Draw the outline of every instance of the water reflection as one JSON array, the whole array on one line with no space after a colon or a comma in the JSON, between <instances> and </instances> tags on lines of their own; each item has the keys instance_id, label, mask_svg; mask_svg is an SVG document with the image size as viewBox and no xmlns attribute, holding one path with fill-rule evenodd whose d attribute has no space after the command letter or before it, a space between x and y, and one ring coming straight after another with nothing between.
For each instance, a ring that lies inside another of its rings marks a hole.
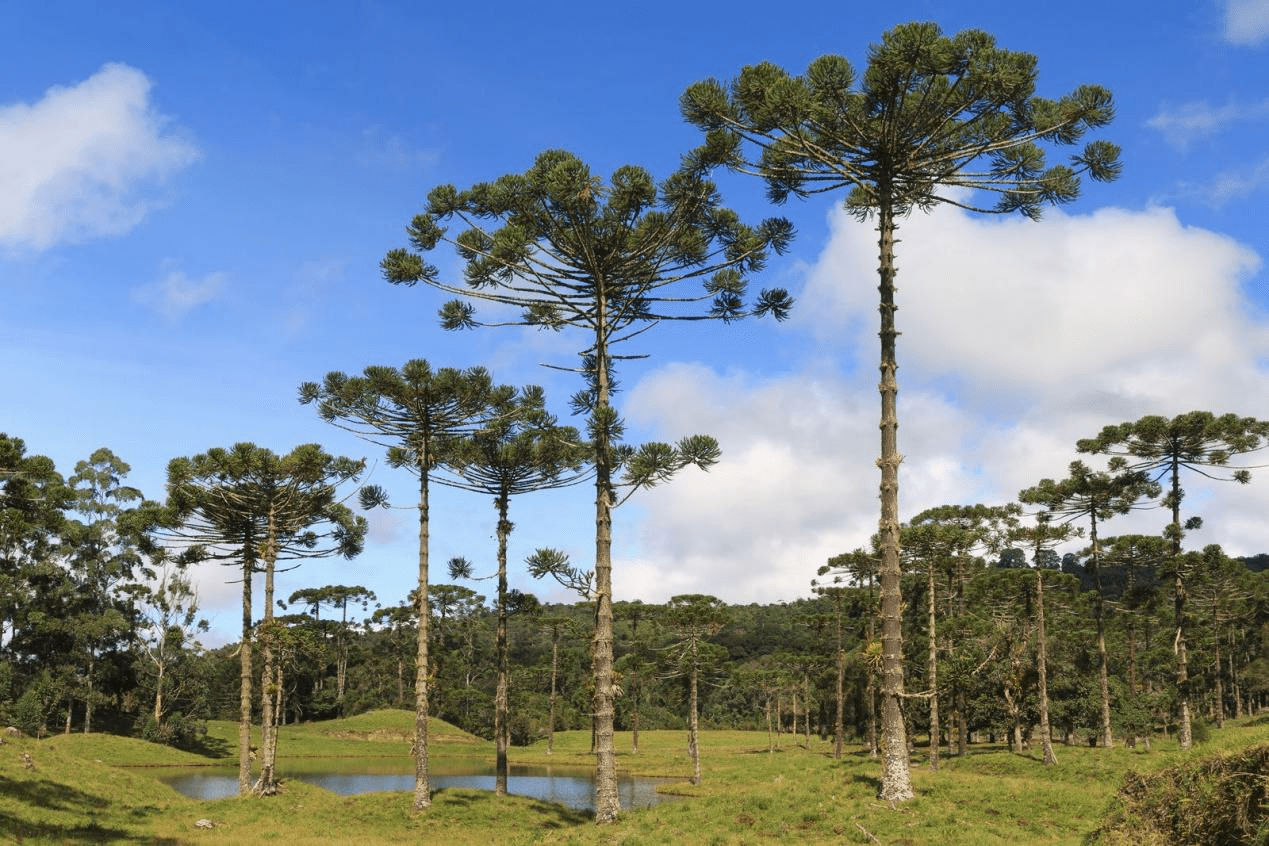
<instances>
[{"instance_id":1,"label":"water reflection","mask_svg":"<svg viewBox=\"0 0 1269 846\"><path fill-rule=\"evenodd\" d=\"M594 788L593 771L574 768L528 766L511 766L507 790L512 794L557 803L579 810L594 810ZM390 791L411 791L415 788L413 771L385 773L302 772L289 776L309 783L340 795ZM216 799L237 795L237 774L201 769L164 777L163 781L184 795L198 799ZM429 772L429 784L434 791L446 788L466 788L492 791L496 783L493 768L468 768L460 771ZM667 780L629 777L618 777L618 788L621 806L626 809L652 806L665 798L656 793L656 785Z\"/></svg>"}]
</instances>

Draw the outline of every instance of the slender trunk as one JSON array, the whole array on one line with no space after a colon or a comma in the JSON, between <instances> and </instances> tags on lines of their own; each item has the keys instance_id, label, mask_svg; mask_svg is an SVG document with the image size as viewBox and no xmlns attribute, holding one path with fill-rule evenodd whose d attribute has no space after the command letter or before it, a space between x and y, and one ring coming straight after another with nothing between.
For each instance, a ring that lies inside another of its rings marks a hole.
<instances>
[{"instance_id":1,"label":"slender trunk","mask_svg":"<svg viewBox=\"0 0 1269 846\"><path fill-rule=\"evenodd\" d=\"M698 674L697 645L696 638L692 637L690 645L691 657L690 689L689 700L689 738L688 751L693 768L692 785L701 785L702 776L700 762L698 736Z\"/></svg>"},{"instance_id":2,"label":"slender trunk","mask_svg":"<svg viewBox=\"0 0 1269 846\"><path fill-rule=\"evenodd\" d=\"M422 810L430 807L428 728L429 710L429 637L430 607L428 591L429 585L429 487L428 466L430 459L425 449L418 468L420 481L419 519L418 583L416 595L417 629L415 703L415 736L413 748L415 763L415 782L413 805L414 810Z\"/></svg>"},{"instance_id":3,"label":"slender trunk","mask_svg":"<svg viewBox=\"0 0 1269 846\"><path fill-rule=\"evenodd\" d=\"M1098 672L1101 720L1100 745L1104 748L1113 748L1114 744L1112 732L1108 675L1108 659L1105 640L1105 623L1104 602L1100 570L1101 560L1097 529L1097 518L1094 510L1090 515L1090 541L1095 584L1095 598L1096 645L1099 661Z\"/></svg>"},{"instance_id":4,"label":"slender trunk","mask_svg":"<svg viewBox=\"0 0 1269 846\"><path fill-rule=\"evenodd\" d=\"M1214 691L1215 701L1215 722L1218 729L1224 728L1225 717L1224 712L1224 700L1223 667L1219 634L1214 640L1215 687ZM1213 615L1213 623L1215 631L1216 623L1214 610Z\"/></svg>"},{"instance_id":5,"label":"slender trunk","mask_svg":"<svg viewBox=\"0 0 1269 846\"><path fill-rule=\"evenodd\" d=\"M1038 688L1040 728L1043 750L1043 762L1046 767L1055 765L1057 761L1053 746L1049 710L1047 671L1047 639L1043 587L1043 569L1037 565L1036 572L1037 653ZM1037 560L1040 547L1037 543Z\"/></svg>"},{"instance_id":6,"label":"slender trunk","mask_svg":"<svg viewBox=\"0 0 1269 846\"><path fill-rule=\"evenodd\" d=\"M1180 749L1187 750L1192 747L1192 725L1190 705L1190 688L1185 633L1185 608L1187 596L1179 559L1181 551L1181 532L1180 513L1181 491L1179 481L1179 459L1174 455L1171 466L1172 551L1174 574L1174 624L1175 628L1174 651L1176 658L1176 679L1179 710L1178 741Z\"/></svg>"},{"instance_id":7,"label":"slender trunk","mask_svg":"<svg viewBox=\"0 0 1269 846\"><path fill-rule=\"evenodd\" d=\"M263 553L265 574L262 621L259 629L263 663L261 691L261 766L259 776L253 788L253 793L260 796L276 794L275 766L276 758L276 723L275 704L276 700L275 641L273 605L277 551L276 546L277 528L275 511L272 505L269 513L265 549Z\"/></svg>"},{"instance_id":8,"label":"slender trunk","mask_svg":"<svg viewBox=\"0 0 1269 846\"><path fill-rule=\"evenodd\" d=\"M967 715L968 711L967 697L964 688L957 686L955 690L955 719L957 730L957 738L958 748L957 753L959 757L967 757L969 750L969 731Z\"/></svg>"},{"instance_id":9,"label":"slender trunk","mask_svg":"<svg viewBox=\"0 0 1269 846\"><path fill-rule=\"evenodd\" d=\"M547 755L553 754L553 739L555 724L557 693L558 655L559 630L557 626L553 633L552 648L551 681L549 701L548 734Z\"/></svg>"},{"instance_id":10,"label":"slender trunk","mask_svg":"<svg viewBox=\"0 0 1269 846\"><path fill-rule=\"evenodd\" d=\"M88 695L85 698L85 710L83 730L84 734L90 733L91 729L93 706L93 698L94 690L93 677L95 670L95 659L90 655L87 666L87 675L86 682Z\"/></svg>"},{"instance_id":11,"label":"slender trunk","mask_svg":"<svg viewBox=\"0 0 1269 846\"><path fill-rule=\"evenodd\" d=\"M251 790L250 769L251 761L252 671L251 638L252 634L251 605L251 581L254 569L254 558L244 550L242 605L242 631L240 649L240 701L239 744L239 795L249 795ZM247 549L251 542L248 538Z\"/></svg>"},{"instance_id":12,"label":"slender trunk","mask_svg":"<svg viewBox=\"0 0 1269 846\"><path fill-rule=\"evenodd\" d=\"M497 674L494 729L496 748L496 771L495 796L506 796L508 787L508 651L507 628L507 543L511 525L507 517L509 495L504 486L497 500L498 516L498 556L496 650Z\"/></svg>"},{"instance_id":13,"label":"slender trunk","mask_svg":"<svg viewBox=\"0 0 1269 846\"><path fill-rule=\"evenodd\" d=\"M612 557L612 445L610 441L610 420L602 419L595 428L596 514L595 617L592 655L595 686L594 705L594 720L596 771L595 822L602 824L614 822L621 811L617 783L614 729L615 706L613 664ZM610 405L609 364L606 333L608 329L607 302L602 295L597 298L596 339L594 351L596 394L596 414L615 414Z\"/></svg>"},{"instance_id":14,"label":"slender trunk","mask_svg":"<svg viewBox=\"0 0 1269 846\"><path fill-rule=\"evenodd\" d=\"M930 693L929 706L930 737L929 748L929 769L936 772L939 767L939 752L941 733L939 718L939 708L937 670L938 664L937 646L935 577L934 560L932 555L927 565L927 610L928 650L927 663L928 685Z\"/></svg>"},{"instance_id":15,"label":"slender trunk","mask_svg":"<svg viewBox=\"0 0 1269 846\"><path fill-rule=\"evenodd\" d=\"M907 735L901 704L904 691L899 508L899 466L901 458L898 448L897 375L895 312L895 288L894 237L896 226L889 185L883 181L878 187L881 200L879 209L880 341L881 453L878 463L881 470L879 535L881 548L882 654L882 724L881 741L882 771L879 798L890 803L905 802L915 797L910 776Z\"/></svg>"},{"instance_id":16,"label":"slender trunk","mask_svg":"<svg viewBox=\"0 0 1269 846\"><path fill-rule=\"evenodd\" d=\"M770 756L773 752L775 747L774 736L772 698L769 694L765 701L765 711L768 739L768 752Z\"/></svg>"},{"instance_id":17,"label":"slender trunk","mask_svg":"<svg viewBox=\"0 0 1269 846\"><path fill-rule=\"evenodd\" d=\"M154 722L157 729L161 722L163 707L163 693L165 669L165 662L161 661L157 663L157 671L156 688L153 715Z\"/></svg>"},{"instance_id":18,"label":"slender trunk","mask_svg":"<svg viewBox=\"0 0 1269 846\"><path fill-rule=\"evenodd\" d=\"M803 681L804 731L805 744L806 748L810 749L811 739L811 698L810 689L809 676L804 670Z\"/></svg>"},{"instance_id":19,"label":"slender trunk","mask_svg":"<svg viewBox=\"0 0 1269 846\"><path fill-rule=\"evenodd\" d=\"M841 598L839 596L836 614L836 634L837 654L835 688L835 697L836 703L834 730L834 759L842 758L844 743L844 687L845 659L846 655L843 642Z\"/></svg>"},{"instance_id":20,"label":"slender trunk","mask_svg":"<svg viewBox=\"0 0 1269 846\"><path fill-rule=\"evenodd\" d=\"M641 695L641 682L636 671L632 679L631 699L632 703L632 755L638 754L639 734L639 702Z\"/></svg>"},{"instance_id":21,"label":"slender trunk","mask_svg":"<svg viewBox=\"0 0 1269 846\"><path fill-rule=\"evenodd\" d=\"M870 758L879 758L879 744L876 673L874 667L870 664L866 669L865 696L865 707L867 723L867 733L868 753ZM870 609L867 623L866 642L871 645L875 638L875 622L871 606L871 595L872 585L870 576Z\"/></svg>"}]
</instances>

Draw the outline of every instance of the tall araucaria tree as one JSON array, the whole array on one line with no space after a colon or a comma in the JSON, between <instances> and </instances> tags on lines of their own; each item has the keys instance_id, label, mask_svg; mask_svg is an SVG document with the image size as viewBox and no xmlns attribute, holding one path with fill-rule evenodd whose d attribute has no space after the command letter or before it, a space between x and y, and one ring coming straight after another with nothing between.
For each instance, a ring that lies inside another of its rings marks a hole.
<instances>
[{"instance_id":1,"label":"tall araucaria tree","mask_svg":"<svg viewBox=\"0 0 1269 846\"><path fill-rule=\"evenodd\" d=\"M1125 459L1115 457L1109 463L1106 471L1093 471L1080 461L1070 462L1068 478L1060 481L1046 478L1037 485L1019 492L1019 500L1024 503L1040 505L1054 518L1067 522L1081 518L1089 519L1089 561L1095 582L1096 647L1099 658L1099 686L1101 715L1100 742L1105 749L1113 746L1109 685L1108 658L1105 637L1105 607L1101 576L1102 550L1098 533L1098 525L1114 516L1128 513L1142 500L1157 496L1160 489L1145 473L1129 468Z\"/></svg>"},{"instance_id":2,"label":"tall araucaria tree","mask_svg":"<svg viewBox=\"0 0 1269 846\"><path fill-rule=\"evenodd\" d=\"M703 668L724 658L726 653L722 647L708 642L706 638L715 635L728 622L730 613L725 603L712 595L686 594L671 597L666 604L663 615L666 623L681 638L669 646L667 654L674 674L687 676L689 692L688 703L689 758L693 767L692 784L700 785L702 777L699 752L698 722L699 708L699 677Z\"/></svg>"},{"instance_id":3,"label":"tall araucaria tree","mask_svg":"<svg viewBox=\"0 0 1269 846\"><path fill-rule=\"evenodd\" d=\"M1170 419L1156 415L1105 427L1097 437L1078 441L1077 448L1080 452L1106 454L1125 458L1131 467L1168 486L1160 504L1170 511L1172 519L1164 533L1171 543L1170 569L1174 580L1174 643L1179 709L1178 739L1181 749L1190 749L1192 741L1186 635L1186 593L1183 561L1180 556L1184 530L1201 528L1201 517L1192 517L1182 524L1180 510L1184 492L1180 483L1181 470L1188 470L1210 479L1249 483L1249 468L1231 466L1231 460L1260 449L1269 443L1269 422L1229 413L1218 416L1206 411L1193 411Z\"/></svg>"},{"instance_id":4,"label":"tall araucaria tree","mask_svg":"<svg viewBox=\"0 0 1269 846\"><path fill-rule=\"evenodd\" d=\"M891 29L869 51L867 68L859 80L847 58L830 54L813 61L804 75L795 77L769 62L747 66L729 83L711 79L691 85L680 98L683 117L706 132L706 142L690 158L704 166L717 163L764 178L773 203L845 188L847 211L861 220L875 218L879 235L881 451L880 517L883 642L883 768L880 797L897 803L913 797L900 702L903 696L898 470L895 248L898 220L915 209L928 210L943 203L975 212L1039 216L1044 205L1068 202L1079 196L1081 174L1105 182L1120 172L1117 145L1093 140L1067 164L1046 167L1043 144L1070 146L1114 117L1110 92L1088 84L1057 100L1036 97L1036 57L998 48L991 34L971 29L948 38L934 23L910 23Z\"/></svg>"},{"instance_id":5,"label":"tall araucaria tree","mask_svg":"<svg viewBox=\"0 0 1269 846\"><path fill-rule=\"evenodd\" d=\"M435 188L407 230L413 250L393 249L381 264L386 280L398 284L425 283L457 297L441 309L442 326L451 329L504 325L581 329L584 337L575 371L584 377L585 387L572 398L575 412L586 415L595 473L595 625L593 642L596 726L596 822L609 824L620 814L613 735L614 701L611 553L615 478L633 452L620 446L624 425L612 402L616 360L643 356L613 349L663 321L735 320L751 315L786 316L793 301L783 289L764 290L753 305L745 304L746 276L763 268L768 250L784 251L793 234L789 222L773 218L751 228L723 205L705 169L694 164L675 173L658 186L646 170L632 165L618 168L606 183L571 153L554 149L540 154L531 169L461 191L450 185ZM664 480L688 463L703 464L692 451L702 440L640 454L655 464L646 484ZM466 263L465 285L442 280L439 270L422 257L443 242L452 244ZM498 309L491 323L479 321L472 301L519 310ZM455 235L449 231L451 223L463 228Z\"/></svg>"},{"instance_id":6,"label":"tall araucaria tree","mask_svg":"<svg viewBox=\"0 0 1269 846\"><path fill-rule=\"evenodd\" d=\"M435 470L445 465L457 442L495 421L515 390L508 386L495 387L489 372L482 368L434 370L424 359L413 359L400 369L384 366L368 366L361 376L351 377L341 372L329 372L321 385L310 382L299 387L300 403L313 403L324 420L386 448L389 466L411 471L419 479L418 586L414 594L417 625L414 758L415 770L414 808L419 811L432 805L428 772L429 660L429 507L430 481ZM363 505L386 504L386 497L380 489L364 488Z\"/></svg>"},{"instance_id":7,"label":"tall araucaria tree","mask_svg":"<svg viewBox=\"0 0 1269 846\"><path fill-rule=\"evenodd\" d=\"M901 532L903 542L910 555L924 563L926 572L928 652L927 657L927 685L929 698L930 750L929 768L936 771L939 765L940 725L938 667L939 641L937 623L937 575L943 568L952 576L952 594L948 602L950 615L959 618L964 614L969 559L984 553L998 553L1005 544L1020 510L1017 505L991 506L978 505L948 505L931 508L917 515ZM961 756L968 753L968 725L966 696L962 685L956 685L953 716L958 732L958 749ZM950 653L954 651L951 636L944 634L945 648Z\"/></svg>"},{"instance_id":8,"label":"tall araucaria tree","mask_svg":"<svg viewBox=\"0 0 1269 846\"><path fill-rule=\"evenodd\" d=\"M1035 526L1017 526L1013 532L1013 540L1030 545L1035 573L1036 656L1038 705L1043 764L1047 767L1055 765L1057 760L1052 741L1048 687L1048 641L1045 611L1044 587L1046 568L1043 563L1045 552L1051 553L1053 548L1076 536L1083 531L1067 523L1053 523L1048 511L1040 511L1036 516Z\"/></svg>"},{"instance_id":9,"label":"tall araucaria tree","mask_svg":"<svg viewBox=\"0 0 1269 846\"><path fill-rule=\"evenodd\" d=\"M513 525L509 518L510 498L529 492L562 488L584 481L590 471L586 463L589 453L576 429L557 425L556 418L545 411L542 390L535 386L527 388L506 405L499 419L455 443L455 451L450 463L456 477L445 482L461 489L492 495L497 515L496 535L497 539L496 654L497 671L494 730L496 749L495 795L507 796L509 730L508 713L508 647L507 632L508 598L507 546ZM451 562L451 577L472 578L470 565L462 560Z\"/></svg>"},{"instance_id":10,"label":"tall araucaria tree","mask_svg":"<svg viewBox=\"0 0 1269 846\"><path fill-rule=\"evenodd\" d=\"M229 449L215 448L198 455L173 459L168 466L168 507L177 526L172 532L173 539L198 546L193 556L242 568L242 639L240 649L239 793L275 794L276 733L272 726L274 657L269 638L263 638L264 668L261 772L254 789L250 781L251 699L252 695L252 578L257 572L265 575L265 602L261 630L267 633L273 621L273 579L279 562L338 556L353 558L361 552L367 528L366 518L355 515L343 503L339 488L358 479L365 470L365 460L331 456L316 444L304 444L284 456L244 441Z\"/></svg>"}]
</instances>

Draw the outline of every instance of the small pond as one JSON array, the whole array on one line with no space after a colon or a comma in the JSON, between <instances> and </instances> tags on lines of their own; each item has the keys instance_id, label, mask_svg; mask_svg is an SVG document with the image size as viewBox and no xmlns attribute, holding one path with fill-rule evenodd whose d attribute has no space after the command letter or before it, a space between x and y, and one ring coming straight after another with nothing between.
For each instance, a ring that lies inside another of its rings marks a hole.
<instances>
[{"instance_id":1,"label":"small pond","mask_svg":"<svg viewBox=\"0 0 1269 846\"><path fill-rule=\"evenodd\" d=\"M560 804L579 810L594 810L594 787L593 770L586 768L513 765L509 768L508 791L512 794ZM312 784L340 795L393 791L414 791L414 772L353 772L348 769L348 760L325 770L314 766L317 762L306 760L298 772L282 766L279 773L283 781L292 778ZM216 799L237 795L237 772L217 767L173 770L160 774L161 780L188 797L199 799ZM461 767L433 765L429 772L429 784L433 791L452 787L494 791L495 776L493 767L476 765ZM657 793L656 786L669 780L618 776L618 790L622 809L648 807L668 798Z\"/></svg>"}]
</instances>

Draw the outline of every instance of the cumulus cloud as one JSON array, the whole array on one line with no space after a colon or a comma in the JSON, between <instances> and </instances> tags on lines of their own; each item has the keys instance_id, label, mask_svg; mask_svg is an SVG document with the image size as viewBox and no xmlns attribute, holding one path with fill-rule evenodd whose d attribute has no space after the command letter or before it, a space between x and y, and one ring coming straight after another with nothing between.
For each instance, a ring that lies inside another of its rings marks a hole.
<instances>
[{"instance_id":1,"label":"cumulus cloud","mask_svg":"<svg viewBox=\"0 0 1269 846\"><path fill-rule=\"evenodd\" d=\"M0 247L12 251L42 251L59 244L124 233L136 225L157 202L146 190L156 181L190 164L199 156L196 146L181 132L174 130L150 102L151 81L141 72L123 64L108 64L90 78L71 86L50 88L38 102L0 105Z\"/></svg>"},{"instance_id":2,"label":"cumulus cloud","mask_svg":"<svg viewBox=\"0 0 1269 846\"><path fill-rule=\"evenodd\" d=\"M221 272L210 273L200 278L192 278L180 271L171 271L153 283L134 290L134 299L157 311L169 320L176 320L195 308L218 298L227 284L227 275Z\"/></svg>"},{"instance_id":3,"label":"cumulus cloud","mask_svg":"<svg viewBox=\"0 0 1269 846\"><path fill-rule=\"evenodd\" d=\"M1181 224L1169 208L1134 212L1109 208L1087 216L1052 213L1041 223L979 218L950 208L904 220L899 258L901 518L944 503L1005 503L1042 478L1065 476L1077 439L1094 435L1107 424L1198 409L1264 416L1248 399L1269 394L1269 322L1246 301L1242 287L1261 266L1250 250L1224 236ZM685 472L671 484L640 495L647 517L614 576L620 593L656 599L682 592L714 593L730 601L772 601L806 595L815 570L831 556L866 544L876 529L879 441L876 378L855 365L876 358L875 232L834 211L832 240L808 274L796 327L821 339L818 362L835 353L840 367L807 366L782 376L764 378L689 364L667 365L652 372L633 389L628 406L632 421L667 439L699 430L719 437L724 460L707 473ZM1261 514L1269 507L1269 480L1187 498L1209 521L1191 543L1221 542L1234 555L1266 550ZM1109 530L1158 532L1165 519L1150 510Z\"/></svg>"},{"instance_id":4,"label":"cumulus cloud","mask_svg":"<svg viewBox=\"0 0 1269 846\"><path fill-rule=\"evenodd\" d=\"M1269 0L1226 0L1225 9L1225 38L1231 43L1250 46L1258 44L1269 38Z\"/></svg>"}]
</instances>

